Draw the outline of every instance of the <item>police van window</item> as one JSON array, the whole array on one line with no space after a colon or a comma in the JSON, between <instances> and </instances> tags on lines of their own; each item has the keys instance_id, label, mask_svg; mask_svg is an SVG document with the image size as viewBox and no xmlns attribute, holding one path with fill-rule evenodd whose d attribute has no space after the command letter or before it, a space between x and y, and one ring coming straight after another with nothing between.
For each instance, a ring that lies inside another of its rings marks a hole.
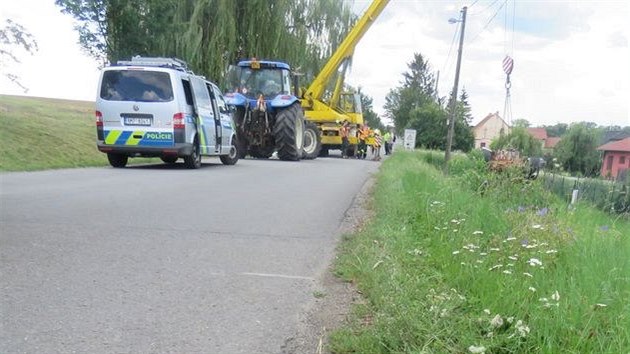
<instances>
[{"instance_id":1,"label":"police van window","mask_svg":"<svg viewBox=\"0 0 630 354\"><path fill-rule=\"evenodd\" d=\"M208 89L205 84L204 81L196 78L192 78L191 82L194 96L195 97L196 105L203 108L212 110L212 104L209 93Z\"/></svg>"},{"instance_id":2,"label":"police van window","mask_svg":"<svg viewBox=\"0 0 630 354\"><path fill-rule=\"evenodd\" d=\"M191 107L194 103L193 101L191 88L190 83L188 80L182 80L182 83L184 90L185 97L187 105L191 105Z\"/></svg>"},{"instance_id":3,"label":"police van window","mask_svg":"<svg viewBox=\"0 0 630 354\"><path fill-rule=\"evenodd\" d=\"M214 95L216 99L217 103L219 107L219 111L222 113L228 113L230 112L225 101L223 96L219 90L218 89L218 88L213 86L214 91Z\"/></svg>"},{"instance_id":4,"label":"police van window","mask_svg":"<svg viewBox=\"0 0 630 354\"><path fill-rule=\"evenodd\" d=\"M142 70L109 70L104 72L100 90L100 97L105 100L116 101L164 102L171 101L174 99L170 76L167 72L161 72Z\"/></svg>"}]
</instances>

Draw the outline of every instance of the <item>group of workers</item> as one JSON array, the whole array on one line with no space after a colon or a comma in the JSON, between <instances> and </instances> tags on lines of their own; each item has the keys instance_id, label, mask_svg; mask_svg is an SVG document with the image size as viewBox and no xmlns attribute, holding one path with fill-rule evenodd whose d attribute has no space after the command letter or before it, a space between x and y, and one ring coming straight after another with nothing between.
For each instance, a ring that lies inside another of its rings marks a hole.
<instances>
[{"instance_id":1,"label":"group of workers","mask_svg":"<svg viewBox=\"0 0 630 354\"><path fill-rule=\"evenodd\" d=\"M375 162L381 159L381 148L384 144L386 156L387 155L391 154L392 148L395 141L395 135L388 131L383 135L381 133L379 129L370 129L368 125L364 123L360 128L357 135L358 141L357 150L355 156L358 159L365 159L367 156L368 145L370 146L372 158ZM348 121L344 120L340 129L340 135L342 139L342 158L348 158L348 153L350 129L350 125ZM367 143L369 139L371 142Z\"/></svg>"}]
</instances>

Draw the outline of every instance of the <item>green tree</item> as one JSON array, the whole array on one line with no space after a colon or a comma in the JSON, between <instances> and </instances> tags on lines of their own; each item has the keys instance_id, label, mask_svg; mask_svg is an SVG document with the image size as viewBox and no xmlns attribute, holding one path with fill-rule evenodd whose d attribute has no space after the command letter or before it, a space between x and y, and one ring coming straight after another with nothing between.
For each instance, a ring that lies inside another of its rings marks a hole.
<instances>
[{"instance_id":1,"label":"green tree","mask_svg":"<svg viewBox=\"0 0 630 354\"><path fill-rule=\"evenodd\" d=\"M373 98L363 93L359 87L358 92L360 96L361 101L363 118L365 123L367 123L370 128L374 129L378 128L383 132L386 128L377 113L373 111Z\"/></svg>"},{"instance_id":2,"label":"green tree","mask_svg":"<svg viewBox=\"0 0 630 354\"><path fill-rule=\"evenodd\" d=\"M526 128L522 127L514 127L509 134L505 134L492 141L490 146L492 150L510 149L510 148L518 150L521 156L541 156L542 152L542 147L540 141L537 140L527 132Z\"/></svg>"},{"instance_id":3,"label":"green tree","mask_svg":"<svg viewBox=\"0 0 630 354\"><path fill-rule=\"evenodd\" d=\"M557 124L550 126L545 125L543 126L545 129L549 137L561 137L565 134L568 129L568 124L564 123L557 123Z\"/></svg>"},{"instance_id":4,"label":"green tree","mask_svg":"<svg viewBox=\"0 0 630 354\"><path fill-rule=\"evenodd\" d=\"M596 176L601 166L601 155L596 149L598 145L598 131L594 129L592 124L581 122L583 123L576 123L571 125L567 133L555 148L555 156L564 169L572 173L578 173L587 176Z\"/></svg>"},{"instance_id":5,"label":"green tree","mask_svg":"<svg viewBox=\"0 0 630 354\"><path fill-rule=\"evenodd\" d=\"M514 121L512 125L515 127L525 128L529 128L531 125L529 121L525 119L521 118L514 120Z\"/></svg>"},{"instance_id":6,"label":"green tree","mask_svg":"<svg viewBox=\"0 0 630 354\"><path fill-rule=\"evenodd\" d=\"M306 73L316 73L343 39L356 19L348 3L334 0L179 0L55 0L64 13L72 14L78 22L79 41L83 48L91 55L104 63L128 58L135 55L178 57L186 61L193 70L221 83L227 66L240 59L255 57L262 59L282 60Z\"/></svg>"},{"instance_id":7,"label":"green tree","mask_svg":"<svg viewBox=\"0 0 630 354\"><path fill-rule=\"evenodd\" d=\"M408 72L403 73L403 79L400 86L390 90L386 97L386 101L384 108L386 112L386 116L394 123L397 133L401 134L404 129L410 126L412 119L412 111L419 109L426 105L430 105L436 103L435 92L435 80L428 61L419 53L415 53L413 61L408 64ZM422 112L432 112L435 110L429 109Z\"/></svg>"},{"instance_id":8,"label":"green tree","mask_svg":"<svg viewBox=\"0 0 630 354\"><path fill-rule=\"evenodd\" d=\"M0 28L0 68L4 76L17 85L26 93L29 89L21 83L18 75L11 73L9 67L11 63L18 64L21 62L19 57L23 51L28 54L32 54L38 50L37 42L34 38L24 27L8 18L5 23L4 27Z\"/></svg>"}]
</instances>

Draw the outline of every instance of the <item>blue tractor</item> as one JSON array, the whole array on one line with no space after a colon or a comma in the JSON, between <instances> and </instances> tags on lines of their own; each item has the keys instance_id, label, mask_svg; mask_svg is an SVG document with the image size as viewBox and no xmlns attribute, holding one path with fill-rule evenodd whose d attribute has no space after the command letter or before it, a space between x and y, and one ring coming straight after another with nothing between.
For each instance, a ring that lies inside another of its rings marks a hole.
<instances>
[{"instance_id":1,"label":"blue tractor","mask_svg":"<svg viewBox=\"0 0 630 354\"><path fill-rule=\"evenodd\" d=\"M236 66L230 66L228 74L228 82L230 86L226 91L225 97L227 104L235 108L234 119L240 157L248 156L265 159L270 157L277 150L277 157L282 160L296 161L302 159L314 159L320 151L316 148L321 146L321 139L318 127L313 123L305 120L304 112L299 99L291 91L291 74L290 67L286 63L269 61L259 61L254 59L239 62Z\"/></svg>"}]
</instances>

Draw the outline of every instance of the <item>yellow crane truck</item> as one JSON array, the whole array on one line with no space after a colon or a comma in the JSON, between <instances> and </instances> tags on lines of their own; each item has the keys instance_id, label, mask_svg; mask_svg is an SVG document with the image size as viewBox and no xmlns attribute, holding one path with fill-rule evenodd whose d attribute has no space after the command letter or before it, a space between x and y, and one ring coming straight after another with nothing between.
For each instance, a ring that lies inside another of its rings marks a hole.
<instances>
[{"instance_id":1,"label":"yellow crane truck","mask_svg":"<svg viewBox=\"0 0 630 354\"><path fill-rule=\"evenodd\" d=\"M329 150L341 149L340 127L342 121L347 119L350 123L351 129L349 139L350 148L348 152L351 156L356 150L358 142L357 131L364 122L359 94L350 92L343 92L345 73L357 44L389 2L389 0L374 0L346 37L308 88L299 93L300 101L305 113L305 118L309 121L316 123L321 132L321 147L320 156L326 156ZM335 87L328 101L323 100L328 86L335 77Z\"/></svg>"}]
</instances>

